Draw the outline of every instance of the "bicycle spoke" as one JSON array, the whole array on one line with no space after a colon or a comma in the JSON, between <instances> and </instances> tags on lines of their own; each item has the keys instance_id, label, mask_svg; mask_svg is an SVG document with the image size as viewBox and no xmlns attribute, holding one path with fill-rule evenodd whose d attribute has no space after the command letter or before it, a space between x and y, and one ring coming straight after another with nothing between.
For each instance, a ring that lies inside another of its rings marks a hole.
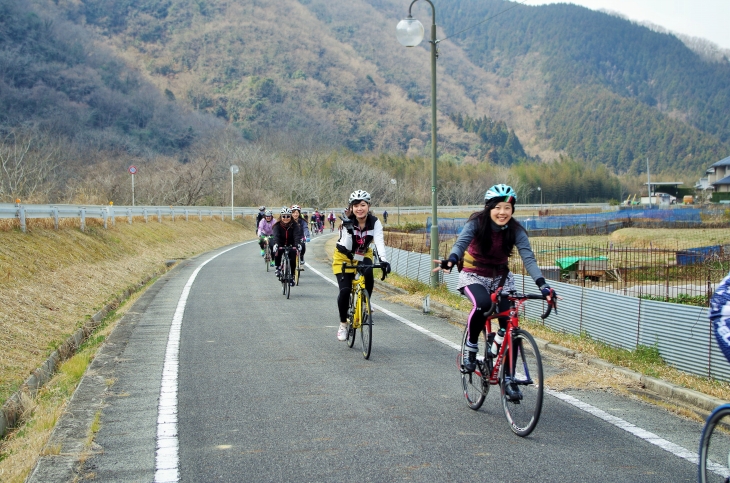
<instances>
[{"instance_id":1,"label":"bicycle spoke","mask_svg":"<svg viewBox=\"0 0 730 483\"><path fill-rule=\"evenodd\" d=\"M726 482L730 474L730 433L730 405L724 405L719 407L708 417L700 439L698 479L701 483L707 483Z\"/></svg>"},{"instance_id":2,"label":"bicycle spoke","mask_svg":"<svg viewBox=\"0 0 730 483\"><path fill-rule=\"evenodd\" d=\"M529 435L534 429L539 419L542 407L543 393L543 372L540 354L536 343L531 335L526 331L519 329L514 332L512 339L511 356L513 363L510 368L510 360L504 360L500 375L503 408L512 430L516 434L523 437ZM508 397L508 389L512 390L516 397Z\"/></svg>"}]
</instances>

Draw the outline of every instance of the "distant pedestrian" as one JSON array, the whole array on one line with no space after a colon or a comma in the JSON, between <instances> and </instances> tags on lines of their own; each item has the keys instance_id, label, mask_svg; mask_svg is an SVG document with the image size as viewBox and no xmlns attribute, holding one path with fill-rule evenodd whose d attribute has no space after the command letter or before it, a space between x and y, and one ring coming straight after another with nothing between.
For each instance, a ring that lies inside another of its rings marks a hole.
<instances>
[{"instance_id":1,"label":"distant pedestrian","mask_svg":"<svg viewBox=\"0 0 730 483\"><path fill-rule=\"evenodd\" d=\"M383 212L383 217L384 223L388 224L387 223L388 218L388 214L387 210Z\"/></svg>"}]
</instances>

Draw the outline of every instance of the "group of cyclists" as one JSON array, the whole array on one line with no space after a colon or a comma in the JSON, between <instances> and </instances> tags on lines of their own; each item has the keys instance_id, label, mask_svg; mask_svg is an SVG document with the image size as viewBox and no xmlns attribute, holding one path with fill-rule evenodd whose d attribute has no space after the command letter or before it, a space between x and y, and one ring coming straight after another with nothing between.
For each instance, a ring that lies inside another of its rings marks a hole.
<instances>
[{"instance_id":1,"label":"group of cyclists","mask_svg":"<svg viewBox=\"0 0 730 483\"><path fill-rule=\"evenodd\" d=\"M434 261L438 266L434 269L449 271L456 265L459 269L459 291L470 299L473 307L467 324L474 326L477 335L485 311L491 304L491 295L499 286L507 290L514 287L514 278L508 267L508 259L516 247L531 277L549 302L556 294L546 282L537 264L525 230L513 216L517 195L509 185L497 184L486 190L483 210L472 214L447 259ZM371 211L371 195L362 189L350 193L347 207L342 214L340 232L333 257L332 268L338 283L337 305L340 321L337 333L337 340L346 341L347 310L354 270L342 270L343 261L349 264L373 264L373 243L377 249L380 262L387 274L391 270L386 258L382 223ZM274 221L273 213L262 205L257 221L261 257L270 248L274 266L279 267L281 262L281 247L290 246L298 249L290 251L291 266L295 266L296 256L300 254L302 262L310 236L308 222L302 217L300 205L281 208L278 220ZM468 349L462 365L468 370L474 370L476 351L476 337L470 337ZM372 270L365 273L366 289L371 296L374 283ZM333 232L336 219L333 210L326 218ZM316 210L313 219L318 225L325 217Z\"/></svg>"}]
</instances>

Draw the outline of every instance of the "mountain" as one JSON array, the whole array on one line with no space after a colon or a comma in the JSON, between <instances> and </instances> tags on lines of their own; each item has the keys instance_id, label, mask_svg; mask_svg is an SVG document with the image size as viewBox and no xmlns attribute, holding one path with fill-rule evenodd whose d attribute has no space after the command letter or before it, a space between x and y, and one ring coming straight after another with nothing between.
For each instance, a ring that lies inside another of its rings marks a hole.
<instances>
[{"instance_id":1,"label":"mountain","mask_svg":"<svg viewBox=\"0 0 730 483\"><path fill-rule=\"evenodd\" d=\"M63 138L81 152L104 150L134 156L166 155L185 161L194 147L216 139L224 131L254 143L276 144L277 148L296 152L301 140L351 152L427 158L430 152L430 60L427 42L408 50L395 40L395 24L407 15L408 3L392 0L276 0L0 0L0 132L16 134L20 129ZM730 63L706 61L675 37L607 14L567 4L532 7L500 0L450 0L435 4L438 28L438 105L439 154L453 169L484 164L504 166L554 160L560 156L634 176L644 171L648 157L653 172L692 181L730 150ZM412 9L428 30L432 17L427 2L417 2Z\"/></svg>"}]
</instances>

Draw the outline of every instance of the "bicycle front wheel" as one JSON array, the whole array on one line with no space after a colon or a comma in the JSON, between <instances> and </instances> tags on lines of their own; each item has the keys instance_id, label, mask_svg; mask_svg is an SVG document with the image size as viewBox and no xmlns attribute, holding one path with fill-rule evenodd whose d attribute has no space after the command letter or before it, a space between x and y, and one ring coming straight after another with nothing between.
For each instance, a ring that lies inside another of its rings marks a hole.
<instances>
[{"instance_id":1,"label":"bicycle front wheel","mask_svg":"<svg viewBox=\"0 0 730 483\"><path fill-rule=\"evenodd\" d=\"M519 436L524 437L528 435L533 431L537 424L541 413L544 387L542 362L538 347L530 333L520 329L513 331L511 346L509 352L505 351L505 356L500 371L501 398L504 411L513 432ZM508 383L514 396L510 397L507 388Z\"/></svg>"},{"instance_id":2,"label":"bicycle front wheel","mask_svg":"<svg viewBox=\"0 0 730 483\"><path fill-rule=\"evenodd\" d=\"M726 404L718 407L711 413L706 422L701 435L699 451L699 468L698 481L702 483L728 482L730 477L730 436L726 433L730 426L730 405ZM725 431L720 431L721 426Z\"/></svg>"},{"instance_id":3,"label":"bicycle front wheel","mask_svg":"<svg viewBox=\"0 0 730 483\"><path fill-rule=\"evenodd\" d=\"M289 288L290 290L289 282L290 270L288 257L285 253L282 257L282 266L280 272L282 287L282 293L289 298Z\"/></svg>"},{"instance_id":4,"label":"bicycle front wheel","mask_svg":"<svg viewBox=\"0 0 730 483\"><path fill-rule=\"evenodd\" d=\"M365 359L369 359L371 353L372 341L372 313L368 294L366 290L360 290L359 293L361 298L360 309L360 329L362 348L362 354Z\"/></svg>"},{"instance_id":5,"label":"bicycle front wheel","mask_svg":"<svg viewBox=\"0 0 730 483\"><path fill-rule=\"evenodd\" d=\"M462 363L464 354L466 350L465 346L469 336L468 327L465 327L462 339L461 349L457 356L457 366L460 371L463 390L468 406L474 410L478 410L482 405L489 391L489 380L491 369L491 360L487 356L487 352L489 347L485 330L480 331L478 342L479 347L483 349L481 353L477 355L476 368L474 372L466 372Z\"/></svg>"}]
</instances>

